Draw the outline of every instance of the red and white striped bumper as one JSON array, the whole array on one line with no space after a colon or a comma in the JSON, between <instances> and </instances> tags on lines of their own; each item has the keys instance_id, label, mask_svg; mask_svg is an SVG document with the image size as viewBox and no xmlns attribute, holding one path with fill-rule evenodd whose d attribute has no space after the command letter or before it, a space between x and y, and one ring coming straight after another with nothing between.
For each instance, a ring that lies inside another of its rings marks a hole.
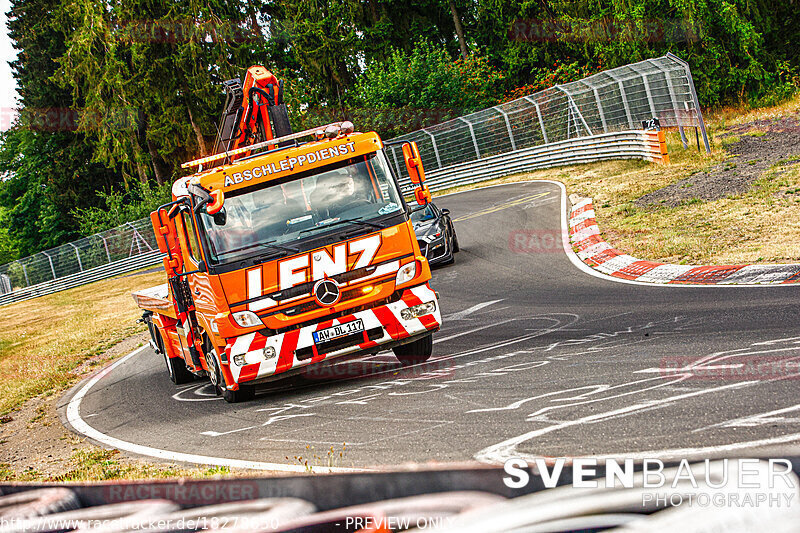
<instances>
[{"instance_id":1,"label":"red and white striped bumper","mask_svg":"<svg viewBox=\"0 0 800 533\"><path fill-rule=\"evenodd\" d=\"M404 291L399 301L284 333L268 337L255 332L232 339L225 349L231 373L236 383L252 382L301 367L373 347L438 329L441 323L441 316L436 293L425 284ZM362 318L364 325L363 342L326 353L319 353L313 340L312 333L336 325L348 322ZM408 320L402 318L401 311L410 307L431 301L436 302L436 310L432 313ZM264 350L267 346L274 348L276 356L269 359L264 359ZM238 365L233 358L241 354L248 364Z\"/></svg>"}]
</instances>

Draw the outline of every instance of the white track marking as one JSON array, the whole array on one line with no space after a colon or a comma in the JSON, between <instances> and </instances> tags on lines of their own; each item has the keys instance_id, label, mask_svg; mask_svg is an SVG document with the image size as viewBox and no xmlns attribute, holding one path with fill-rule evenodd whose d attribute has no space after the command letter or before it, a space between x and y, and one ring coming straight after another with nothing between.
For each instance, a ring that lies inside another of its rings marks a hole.
<instances>
[{"instance_id":1,"label":"white track marking","mask_svg":"<svg viewBox=\"0 0 800 533\"><path fill-rule=\"evenodd\" d=\"M760 447L791 442L800 442L800 433L792 434L750 441L721 445L696 448L686 448L655 450L631 453L626 452L617 454L590 456L599 460L623 458L637 460L655 458L661 458L665 459L669 458L690 457L707 456L724 452Z\"/></svg>"},{"instance_id":2,"label":"white track marking","mask_svg":"<svg viewBox=\"0 0 800 533\"><path fill-rule=\"evenodd\" d=\"M521 320L517 318L512 318L501 321L496 322L483 326L475 328L470 328L469 330L447 336L443 337L437 337L434 342L441 343L459 337L475 333L475 332L491 328L496 327L503 324Z\"/></svg>"},{"instance_id":3,"label":"white track marking","mask_svg":"<svg viewBox=\"0 0 800 533\"><path fill-rule=\"evenodd\" d=\"M671 381L654 386L614 395L600 398L589 398L593 396L598 395L612 390L652 381L662 381L661 376L653 378L649 378L613 385L604 384L600 385L590 385L546 393L517 401L503 407L479 409L468 411L468 413L501 411L506 410L516 410L529 401L556 396L572 392L585 391L574 396L550 399L551 402L575 402L542 408L528 416L538 416L549 410L558 409L613 399L620 397L643 392L675 384L684 381L686 377L679 376Z\"/></svg>"},{"instance_id":4,"label":"white track marking","mask_svg":"<svg viewBox=\"0 0 800 533\"><path fill-rule=\"evenodd\" d=\"M145 345L123 357L104 369L89 380L69 401L66 412L68 422L78 432L94 440L111 447L132 453L172 462L184 462L246 469L284 471L305 473L308 469L303 465L295 465L250 461L175 452L131 443L105 434L92 427L81 417L80 406L83 399L96 384L116 368L150 346ZM332 467L313 467L314 471L323 473L336 472L362 472L366 469Z\"/></svg>"},{"instance_id":5,"label":"white track marking","mask_svg":"<svg viewBox=\"0 0 800 533\"><path fill-rule=\"evenodd\" d=\"M222 398L214 393L205 393L201 392L201 389L209 386L209 383L200 383L183 388L183 389L171 396L171 398L177 401L188 402L200 402L221 400ZM200 397L198 398L184 398L183 395L190 392L195 393L193 394Z\"/></svg>"},{"instance_id":6,"label":"white track marking","mask_svg":"<svg viewBox=\"0 0 800 533\"><path fill-rule=\"evenodd\" d=\"M564 251L571 263L581 271L597 278L618 283L655 287L678 288L707 289L713 288L756 287L766 288L771 287L790 287L795 284L772 284L766 285L749 283L751 284L722 285L716 284L706 285L673 283L675 284L653 283L622 279L601 273L584 263L573 250L569 236L569 225L566 188L563 183L551 180L528 180L487 186L469 190L459 191L434 197L438 198L478 191L491 188L512 186L522 183L547 183L555 185L561 189L561 221L562 243Z\"/></svg>"},{"instance_id":7,"label":"white track marking","mask_svg":"<svg viewBox=\"0 0 800 533\"><path fill-rule=\"evenodd\" d=\"M498 299L477 304L462 311L457 312L443 318L443 320L455 321L460 320L464 320L470 315L486 307L503 301L505 299Z\"/></svg>"},{"instance_id":8,"label":"white track marking","mask_svg":"<svg viewBox=\"0 0 800 533\"><path fill-rule=\"evenodd\" d=\"M646 400L636 404L605 412L586 416L578 419L563 422L534 430L486 448L475 454L475 459L482 462L497 464L503 464L505 460L514 457L525 457L515 449L519 444L552 432L572 427L627 415L656 407L661 407L671 402L729 389L741 388L758 382L745 381L676 395L660 399Z\"/></svg>"},{"instance_id":9,"label":"white track marking","mask_svg":"<svg viewBox=\"0 0 800 533\"><path fill-rule=\"evenodd\" d=\"M789 407L775 410L769 412L741 417L699 428L692 431L692 433L696 433L720 427L751 427L778 422L786 422L795 423L800 422L798 418L787 419L782 416L776 416L800 410L800 404Z\"/></svg>"}]
</instances>

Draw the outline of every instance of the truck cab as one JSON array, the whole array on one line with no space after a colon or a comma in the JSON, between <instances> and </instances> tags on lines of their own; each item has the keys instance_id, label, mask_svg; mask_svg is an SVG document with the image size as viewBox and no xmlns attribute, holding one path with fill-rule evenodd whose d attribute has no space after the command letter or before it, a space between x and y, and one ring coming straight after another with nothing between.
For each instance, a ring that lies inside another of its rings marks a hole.
<instances>
[{"instance_id":1,"label":"truck cab","mask_svg":"<svg viewBox=\"0 0 800 533\"><path fill-rule=\"evenodd\" d=\"M409 213L430 200L417 147L412 142L402 145L406 166L415 185L415 201L410 205L403 197L379 136L375 133L357 133L347 121L237 149L236 154L225 152L190 163L200 170L174 183L172 200L151 215L164 260L168 284L133 293L151 332L153 349L163 355L172 380L179 384L204 375L230 403L253 398L254 385L292 375L335 358L361 356L391 349L405 366L425 362L432 354L432 334L440 328L441 318L437 294L429 285L431 270L416 240Z\"/></svg>"}]
</instances>

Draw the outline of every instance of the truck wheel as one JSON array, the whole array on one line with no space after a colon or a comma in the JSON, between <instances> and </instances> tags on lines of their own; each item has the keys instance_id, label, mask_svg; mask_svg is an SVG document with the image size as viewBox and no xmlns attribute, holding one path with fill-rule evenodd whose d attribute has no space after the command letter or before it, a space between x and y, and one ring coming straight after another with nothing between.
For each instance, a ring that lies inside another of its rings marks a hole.
<instances>
[{"instance_id":1,"label":"truck wheel","mask_svg":"<svg viewBox=\"0 0 800 533\"><path fill-rule=\"evenodd\" d=\"M194 376L187 368L183 360L179 357L173 358L168 357L165 349L163 339L159 330L155 327L155 342L164 357L170 379L174 384L179 385L189 383L194 380Z\"/></svg>"},{"instance_id":2,"label":"truck wheel","mask_svg":"<svg viewBox=\"0 0 800 533\"><path fill-rule=\"evenodd\" d=\"M398 360L405 366L422 363L428 360L432 353L433 344L432 333L426 336L413 342L395 347L393 351Z\"/></svg>"},{"instance_id":3,"label":"truck wheel","mask_svg":"<svg viewBox=\"0 0 800 533\"><path fill-rule=\"evenodd\" d=\"M222 391L222 395L226 402L231 403L238 403L252 400L255 396L255 387L252 385L240 385L238 391L226 390L228 389Z\"/></svg>"},{"instance_id":4,"label":"truck wheel","mask_svg":"<svg viewBox=\"0 0 800 533\"><path fill-rule=\"evenodd\" d=\"M165 361L169 374L170 379L174 384L179 385L189 383L194 380L194 376L186 367L185 363L178 357L174 358L169 358L165 353L164 356Z\"/></svg>"},{"instance_id":5,"label":"truck wheel","mask_svg":"<svg viewBox=\"0 0 800 533\"><path fill-rule=\"evenodd\" d=\"M205 360L208 370L208 374L210 381L216 392L217 396L222 394L224 387L224 377L223 379L217 360L215 348L210 348L210 343L206 346L204 346L204 354Z\"/></svg>"},{"instance_id":6,"label":"truck wheel","mask_svg":"<svg viewBox=\"0 0 800 533\"><path fill-rule=\"evenodd\" d=\"M229 403L237 403L252 400L255 396L255 387L251 385L240 385L237 391L228 390L221 372L214 348L209 348L210 340L204 351L207 365L209 370L209 378L218 395L222 395L225 401Z\"/></svg>"}]
</instances>

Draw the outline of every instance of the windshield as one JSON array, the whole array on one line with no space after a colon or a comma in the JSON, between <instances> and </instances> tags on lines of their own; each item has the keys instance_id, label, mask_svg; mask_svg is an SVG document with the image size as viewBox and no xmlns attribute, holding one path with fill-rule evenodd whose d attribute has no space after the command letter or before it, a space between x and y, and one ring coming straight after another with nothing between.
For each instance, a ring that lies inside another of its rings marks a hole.
<instances>
[{"instance_id":1,"label":"windshield","mask_svg":"<svg viewBox=\"0 0 800 533\"><path fill-rule=\"evenodd\" d=\"M292 181L270 185L225 199L226 220L224 225L216 225L208 214L201 215L206 230L212 261L218 264L266 250L300 251L301 241L344 226L383 227L378 223L368 221L401 211L402 203L383 153L379 151L323 168L320 172Z\"/></svg>"},{"instance_id":2,"label":"windshield","mask_svg":"<svg viewBox=\"0 0 800 533\"><path fill-rule=\"evenodd\" d=\"M422 222L433 220L437 217L432 206L429 204L423 209L412 212L410 216L413 223L417 223Z\"/></svg>"}]
</instances>

